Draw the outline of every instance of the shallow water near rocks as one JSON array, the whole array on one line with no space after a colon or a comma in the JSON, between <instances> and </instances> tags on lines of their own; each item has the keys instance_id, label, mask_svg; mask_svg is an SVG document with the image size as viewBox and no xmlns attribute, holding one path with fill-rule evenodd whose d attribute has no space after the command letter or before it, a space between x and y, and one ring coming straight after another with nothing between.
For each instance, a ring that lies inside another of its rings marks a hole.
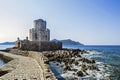
<instances>
[{"instance_id":1,"label":"shallow water near rocks","mask_svg":"<svg viewBox=\"0 0 120 80\"><path fill-rule=\"evenodd\" d=\"M11 48L15 46L16 45L0 45L0 50L3 50L7 48ZM5 63L0 56L0 67L2 67Z\"/></svg>"},{"instance_id":2,"label":"shallow water near rocks","mask_svg":"<svg viewBox=\"0 0 120 80\"><path fill-rule=\"evenodd\" d=\"M107 45L101 46L97 45L91 46L93 45L89 46L91 45L87 46L62 46L65 48L70 48L79 49L83 49L92 50L90 55L85 56L95 60L98 62L102 62L102 64L104 64L108 65L108 72L111 72L109 73L110 75L110 80L120 80L120 46L110 45L109 46ZM96 54L93 54L94 53Z\"/></svg>"},{"instance_id":3,"label":"shallow water near rocks","mask_svg":"<svg viewBox=\"0 0 120 80\"><path fill-rule=\"evenodd\" d=\"M1 67L5 64L3 60L1 58L0 60L0 67Z\"/></svg>"}]
</instances>

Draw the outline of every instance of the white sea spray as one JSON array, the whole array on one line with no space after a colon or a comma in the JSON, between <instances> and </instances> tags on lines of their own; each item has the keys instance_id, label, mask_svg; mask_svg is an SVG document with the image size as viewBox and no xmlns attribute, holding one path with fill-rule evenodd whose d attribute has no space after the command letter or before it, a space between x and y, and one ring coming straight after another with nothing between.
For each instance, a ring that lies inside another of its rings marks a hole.
<instances>
[{"instance_id":1,"label":"white sea spray","mask_svg":"<svg viewBox=\"0 0 120 80\"><path fill-rule=\"evenodd\" d=\"M80 77L76 75L78 74L74 71L68 70L67 71L63 73L63 68L65 68L65 64L63 63L60 64L61 63L57 62L53 62L51 65L55 68L54 69L60 73L60 74L56 76L58 77L62 77L66 79L67 80L69 78L76 78L74 80L77 78L77 79L82 78L91 79L89 78L93 79L97 79L98 80L103 79L111 74L110 73L105 71L108 69L108 68L105 63L101 62L96 62L96 60L94 64L90 64L85 62L79 61L79 59L86 58L86 59L90 59L91 60L92 55L95 55L102 54L102 52L93 51L89 51L88 49L87 53L86 53L81 54L80 52L81 57L73 57L70 59L75 59L76 62L77 60L79 64L78 65L72 64L70 65L72 66L71 69L76 69L77 71L81 71L82 69L82 65L90 66L94 65L94 66L98 67L99 70L98 71L96 70L91 70L87 69L86 72L83 72L84 76ZM59 66L64 65L62 68ZM59 64L59 65L56 66L56 64Z\"/></svg>"}]
</instances>

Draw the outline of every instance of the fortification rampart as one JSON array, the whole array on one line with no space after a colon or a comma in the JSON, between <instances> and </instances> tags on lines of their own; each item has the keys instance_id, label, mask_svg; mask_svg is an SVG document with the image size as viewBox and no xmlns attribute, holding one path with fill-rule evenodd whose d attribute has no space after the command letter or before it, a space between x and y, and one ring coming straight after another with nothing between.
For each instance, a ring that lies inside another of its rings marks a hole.
<instances>
[{"instance_id":1,"label":"fortification rampart","mask_svg":"<svg viewBox=\"0 0 120 80\"><path fill-rule=\"evenodd\" d=\"M62 43L60 42L56 42L42 41L29 41L25 42L19 41L21 42L16 42L16 47L23 50L36 51L45 51L54 50L58 50L62 49ZM19 44L18 45L18 43L19 43Z\"/></svg>"}]
</instances>

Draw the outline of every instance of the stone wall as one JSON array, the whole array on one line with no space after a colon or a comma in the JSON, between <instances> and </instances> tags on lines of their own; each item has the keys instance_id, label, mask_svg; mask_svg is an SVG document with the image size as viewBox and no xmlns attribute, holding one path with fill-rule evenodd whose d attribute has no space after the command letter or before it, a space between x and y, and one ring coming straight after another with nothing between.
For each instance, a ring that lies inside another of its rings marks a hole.
<instances>
[{"instance_id":1,"label":"stone wall","mask_svg":"<svg viewBox=\"0 0 120 80\"><path fill-rule=\"evenodd\" d=\"M13 60L13 58L6 56L2 54L0 54L0 58L6 63L12 60Z\"/></svg>"},{"instance_id":2,"label":"stone wall","mask_svg":"<svg viewBox=\"0 0 120 80\"><path fill-rule=\"evenodd\" d=\"M2 67L0 69L0 73L4 74L3 73L5 74L3 75L0 74L1 76L0 75L0 80L46 80L46 79L43 74L43 69L39 65L33 58L21 56L20 55L16 55L4 52L0 52L1 55L6 56L6 59L8 59L8 57L14 59L12 60L7 63Z\"/></svg>"},{"instance_id":3,"label":"stone wall","mask_svg":"<svg viewBox=\"0 0 120 80\"><path fill-rule=\"evenodd\" d=\"M30 41L49 41L50 39L50 31L47 27L46 29L46 21L45 21L41 19L37 19L39 20L34 20L34 28L30 29L29 36L30 37Z\"/></svg>"},{"instance_id":4,"label":"stone wall","mask_svg":"<svg viewBox=\"0 0 120 80\"><path fill-rule=\"evenodd\" d=\"M36 60L41 67L43 71L43 74L46 79L47 80L56 80L56 77L55 77L53 72L51 70L48 64L45 64L46 61L48 61L48 58L46 57L40 52L29 51L29 55L27 56L31 57Z\"/></svg>"},{"instance_id":5,"label":"stone wall","mask_svg":"<svg viewBox=\"0 0 120 80\"><path fill-rule=\"evenodd\" d=\"M54 50L58 50L62 49L62 43L60 42L53 42L39 41L30 41L26 44L27 43L21 44L21 45L20 49L24 50L35 51L47 51Z\"/></svg>"},{"instance_id":6,"label":"stone wall","mask_svg":"<svg viewBox=\"0 0 120 80\"><path fill-rule=\"evenodd\" d=\"M7 63L1 68L0 69L1 70L0 73L6 72L5 75L0 76L0 80L56 80L55 76L54 75L51 70L50 71L49 65L45 64L45 60L46 61L49 59L47 58L42 54L40 53L42 52L27 51L27 56L26 53L26 51L18 50L17 52L17 49L13 49L9 51L13 53L13 54L10 53L0 52L0 56L4 57L6 59L10 59L11 61ZM25 54L25 56L22 55ZM16 54L18 55L13 55ZM27 57L25 57L26 55ZM20 56L21 55L23 56Z\"/></svg>"},{"instance_id":7,"label":"stone wall","mask_svg":"<svg viewBox=\"0 0 120 80\"><path fill-rule=\"evenodd\" d=\"M10 49L9 52L10 53L18 55L27 56L29 55L29 52L26 50L22 51L24 50L16 49Z\"/></svg>"}]
</instances>

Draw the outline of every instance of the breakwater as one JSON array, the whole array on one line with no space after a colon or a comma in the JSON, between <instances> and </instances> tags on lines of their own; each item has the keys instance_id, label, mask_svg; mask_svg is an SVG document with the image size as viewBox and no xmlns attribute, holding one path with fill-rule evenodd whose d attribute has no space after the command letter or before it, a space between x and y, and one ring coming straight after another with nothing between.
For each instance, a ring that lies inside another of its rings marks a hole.
<instances>
[{"instance_id":1,"label":"breakwater","mask_svg":"<svg viewBox=\"0 0 120 80\"><path fill-rule=\"evenodd\" d=\"M1 68L0 69L1 71L5 73L5 74L0 76L0 80L56 80L55 76L52 73L49 69L49 66L45 65L44 62L43 57L41 54L40 56L38 52L28 52L28 55L25 56L21 55L23 56L19 55L15 55L15 53L13 54L4 52L0 52L0 56L1 55L6 58L3 59L7 60L5 59L12 59ZM21 53L21 50L17 50L20 51ZM13 50L12 50L13 52L15 51ZM16 49L15 52L17 51ZM23 50L22 52L24 52Z\"/></svg>"}]
</instances>

